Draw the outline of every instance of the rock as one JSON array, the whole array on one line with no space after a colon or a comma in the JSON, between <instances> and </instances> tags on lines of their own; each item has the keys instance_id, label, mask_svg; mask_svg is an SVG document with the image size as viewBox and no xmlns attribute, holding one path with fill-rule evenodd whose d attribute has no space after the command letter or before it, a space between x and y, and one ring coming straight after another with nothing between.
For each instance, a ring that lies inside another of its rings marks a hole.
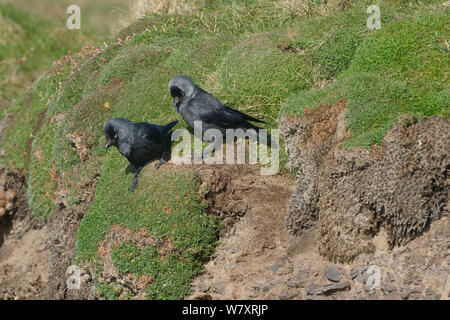
<instances>
[{"instance_id":1,"label":"rock","mask_svg":"<svg viewBox=\"0 0 450 320\"><path fill-rule=\"evenodd\" d=\"M350 272L350 277L352 280L356 278L357 276L361 274L361 270L362 271L360 267L354 267L356 268L352 268Z\"/></svg>"},{"instance_id":2,"label":"rock","mask_svg":"<svg viewBox=\"0 0 450 320\"><path fill-rule=\"evenodd\" d=\"M340 283L328 285L323 288L321 292L322 292L322 294L328 295L341 291L345 290L350 289L350 283L348 282L342 282L344 283Z\"/></svg>"},{"instance_id":3,"label":"rock","mask_svg":"<svg viewBox=\"0 0 450 320\"><path fill-rule=\"evenodd\" d=\"M220 281L221 282L216 282L212 284L212 286L215 292L219 294L224 295L225 293L226 286L224 282Z\"/></svg>"},{"instance_id":4,"label":"rock","mask_svg":"<svg viewBox=\"0 0 450 320\"><path fill-rule=\"evenodd\" d=\"M328 266L326 270L326 276L328 279L329 280L333 282L338 282L341 280L341 276L336 266L332 265L330 266Z\"/></svg>"},{"instance_id":5,"label":"rock","mask_svg":"<svg viewBox=\"0 0 450 320\"><path fill-rule=\"evenodd\" d=\"M305 288L306 291L308 295L314 295L321 294L320 286L317 285L317 284L310 282Z\"/></svg>"},{"instance_id":6,"label":"rock","mask_svg":"<svg viewBox=\"0 0 450 320\"><path fill-rule=\"evenodd\" d=\"M435 292L432 288L428 287L425 291L425 295L434 295L435 293Z\"/></svg>"},{"instance_id":7,"label":"rock","mask_svg":"<svg viewBox=\"0 0 450 320\"><path fill-rule=\"evenodd\" d=\"M425 300L439 300L441 297L441 295L436 293L433 289L429 287L425 291Z\"/></svg>"},{"instance_id":8,"label":"rock","mask_svg":"<svg viewBox=\"0 0 450 320\"><path fill-rule=\"evenodd\" d=\"M253 292L249 294L248 297L249 298L251 299L254 298L258 297L258 293L254 292Z\"/></svg>"},{"instance_id":9,"label":"rock","mask_svg":"<svg viewBox=\"0 0 450 320\"><path fill-rule=\"evenodd\" d=\"M410 293L408 297L409 299L413 299L418 300L418 299L422 300L422 298L423 298L421 294L417 293Z\"/></svg>"},{"instance_id":10,"label":"rock","mask_svg":"<svg viewBox=\"0 0 450 320\"><path fill-rule=\"evenodd\" d=\"M402 298L402 296L397 292L392 292L390 293L385 295L380 299L385 300L401 300Z\"/></svg>"},{"instance_id":11,"label":"rock","mask_svg":"<svg viewBox=\"0 0 450 320\"><path fill-rule=\"evenodd\" d=\"M276 274L278 270L282 267L282 264L278 263L273 265L272 265L268 268L275 274Z\"/></svg>"},{"instance_id":12,"label":"rock","mask_svg":"<svg viewBox=\"0 0 450 320\"><path fill-rule=\"evenodd\" d=\"M411 293L417 293L419 294L423 292L424 290L424 288L423 287L419 285L416 285L412 287L409 291Z\"/></svg>"},{"instance_id":13,"label":"rock","mask_svg":"<svg viewBox=\"0 0 450 320\"><path fill-rule=\"evenodd\" d=\"M295 279L299 282L304 282L308 280L309 276L306 272L299 272L295 277Z\"/></svg>"},{"instance_id":14,"label":"rock","mask_svg":"<svg viewBox=\"0 0 450 320\"><path fill-rule=\"evenodd\" d=\"M321 295L307 295L306 299L309 300L329 300L329 298L325 296Z\"/></svg>"},{"instance_id":15,"label":"rock","mask_svg":"<svg viewBox=\"0 0 450 320\"><path fill-rule=\"evenodd\" d=\"M297 291L293 292L284 294L282 294L279 296L280 300L290 300L298 296L299 292Z\"/></svg>"},{"instance_id":16,"label":"rock","mask_svg":"<svg viewBox=\"0 0 450 320\"><path fill-rule=\"evenodd\" d=\"M291 288L297 288L299 287L299 283L295 281L290 280L286 282L286 285Z\"/></svg>"},{"instance_id":17,"label":"rock","mask_svg":"<svg viewBox=\"0 0 450 320\"><path fill-rule=\"evenodd\" d=\"M209 291L210 290L210 286L204 285L206 286L202 286L198 288L200 292L205 293Z\"/></svg>"},{"instance_id":18,"label":"rock","mask_svg":"<svg viewBox=\"0 0 450 320\"><path fill-rule=\"evenodd\" d=\"M407 291L403 291L401 294L401 298L405 300L408 299L409 295L409 292Z\"/></svg>"},{"instance_id":19,"label":"rock","mask_svg":"<svg viewBox=\"0 0 450 320\"><path fill-rule=\"evenodd\" d=\"M384 290L382 291L385 291L389 293L397 290L397 289L394 285L390 284L388 284L383 288Z\"/></svg>"},{"instance_id":20,"label":"rock","mask_svg":"<svg viewBox=\"0 0 450 320\"><path fill-rule=\"evenodd\" d=\"M274 284L270 283L271 284L264 285L262 288L263 292L269 292L274 286Z\"/></svg>"}]
</instances>

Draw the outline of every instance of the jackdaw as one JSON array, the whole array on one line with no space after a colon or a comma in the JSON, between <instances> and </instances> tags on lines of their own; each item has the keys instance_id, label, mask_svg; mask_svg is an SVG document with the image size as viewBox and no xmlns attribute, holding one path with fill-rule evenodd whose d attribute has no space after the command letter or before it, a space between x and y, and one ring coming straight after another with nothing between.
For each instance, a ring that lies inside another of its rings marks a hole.
<instances>
[{"instance_id":1,"label":"jackdaw","mask_svg":"<svg viewBox=\"0 0 450 320\"><path fill-rule=\"evenodd\" d=\"M129 120L121 118L115 118L108 121L104 128L104 132L106 141L105 150L114 145L123 156L127 158L132 165L138 170L129 189L133 192L136 188L138 184L138 177L142 169L147 163L160 158L159 163L155 166L157 169L170 158L170 141L169 132L179 121L174 121L164 126L144 122L134 123Z\"/></svg>"},{"instance_id":2,"label":"jackdaw","mask_svg":"<svg viewBox=\"0 0 450 320\"><path fill-rule=\"evenodd\" d=\"M248 122L250 121L261 123L266 123L223 104L214 96L197 86L189 77L183 75L179 75L170 80L169 85L169 91L174 100L174 107L190 127L194 128L194 121L202 121L202 133L211 128L218 129L225 135L227 129L254 129L258 132L260 128Z\"/></svg>"}]
</instances>

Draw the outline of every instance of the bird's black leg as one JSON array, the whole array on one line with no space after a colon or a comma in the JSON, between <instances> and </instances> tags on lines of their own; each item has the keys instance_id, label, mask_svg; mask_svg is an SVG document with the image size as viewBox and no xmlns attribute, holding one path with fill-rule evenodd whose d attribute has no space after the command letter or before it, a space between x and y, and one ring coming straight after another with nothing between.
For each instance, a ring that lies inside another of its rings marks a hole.
<instances>
[{"instance_id":1,"label":"bird's black leg","mask_svg":"<svg viewBox=\"0 0 450 320\"><path fill-rule=\"evenodd\" d=\"M137 170L137 172L134 178L133 179L130 189L131 193L132 191L133 193L138 186L138 180L140 173L142 169L142 167L138 167Z\"/></svg>"},{"instance_id":2,"label":"bird's black leg","mask_svg":"<svg viewBox=\"0 0 450 320\"><path fill-rule=\"evenodd\" d=\"M158 169L165 163L170 159L170 153L171 152L167 151L163 153L161 157L159 162L155 165L155 168Z\"/></svg>"}]
</instances>

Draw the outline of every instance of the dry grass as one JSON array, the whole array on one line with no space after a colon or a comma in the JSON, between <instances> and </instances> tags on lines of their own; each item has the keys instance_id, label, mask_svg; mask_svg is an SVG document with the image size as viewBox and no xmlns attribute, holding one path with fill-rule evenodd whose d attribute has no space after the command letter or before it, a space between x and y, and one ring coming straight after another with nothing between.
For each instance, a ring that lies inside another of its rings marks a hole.
<instances>
[{"instance_id":1,"label":"dry grass","mask_svg":"<svg viewBox=\"0 0 450 320\"><path fill-rule=\"evenodd\" d=\"M295 16L302 17L307 17L317 15L322 15L327 16L332 14L339 10L345 9L351 2L348 0L334 0L324 1L302 0L278 0L276 3L277 6L287 11L291 14Z\"/></svg>"},{"instance_id":2,"label":"dry grass","mask_svg":"<svg viewBox=\"0 0 450 320\"><path fill-rule=\"evenodd\" d=\"M129 12L122 16L119 22L120 28L128 26L131 23L142 18L144 16L150 14L167 14L184 13L189 12L196 8L200 5L201 1L199 0L134 0L131 5Z\"/></svg>"}]
</instances>

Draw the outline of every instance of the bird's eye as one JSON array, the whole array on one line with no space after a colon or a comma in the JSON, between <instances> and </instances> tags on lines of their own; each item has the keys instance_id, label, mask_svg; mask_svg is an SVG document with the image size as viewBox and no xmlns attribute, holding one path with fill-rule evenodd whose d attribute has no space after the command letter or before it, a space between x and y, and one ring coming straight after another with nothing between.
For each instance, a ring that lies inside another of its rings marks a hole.
<instances>
[{"instance_id":1,"label":"bird's eye","mask_svg":"<svg viewBox=\"0 0 450 320\"><path fill-rule=\"evenodd\" d=\"M170 92L173 98L174 97L180 97L184 96L184 92L179 88L175 86L173 86L170 88Z\"/></svg>"}]
</instances>

